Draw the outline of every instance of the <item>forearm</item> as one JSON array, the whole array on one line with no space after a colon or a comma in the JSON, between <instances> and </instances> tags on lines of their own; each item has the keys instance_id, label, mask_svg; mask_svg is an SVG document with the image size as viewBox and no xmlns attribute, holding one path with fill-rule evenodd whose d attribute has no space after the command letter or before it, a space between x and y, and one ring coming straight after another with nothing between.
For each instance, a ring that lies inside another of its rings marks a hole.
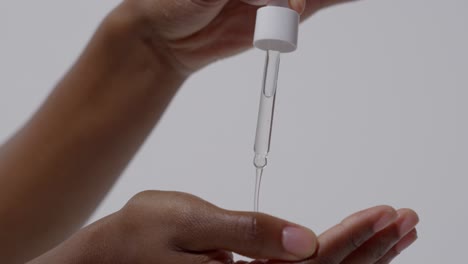
<instances>
[{"instance_id":1,"label":"forearm","mask_svg":"<svg viewBox=\"0 0 468 264\"><path fill-rule=\"evenodd\" d=\"M78 61L53 91L46 101L29 122L0 149L0 255L3 261L23 261L51 247L82 225L131 159L164 111L184 78L172 70L170 59L150 48L137 31L139 20L121 7L105 20Z\"/></svg>"}]
</instances>

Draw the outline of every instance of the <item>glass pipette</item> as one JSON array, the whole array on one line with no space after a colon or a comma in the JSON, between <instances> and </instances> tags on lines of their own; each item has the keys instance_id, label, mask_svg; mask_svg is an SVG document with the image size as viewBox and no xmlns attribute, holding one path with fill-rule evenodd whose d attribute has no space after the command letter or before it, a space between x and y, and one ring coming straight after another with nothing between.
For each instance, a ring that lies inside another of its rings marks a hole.
<instances>
[{"instance_id":1,"label":"glass pipette","mask_svg":"<svg viewBox=\"0 0 468 264\"><path fill-rule=\"evenodd\" d=\"M277 82L279 70L280 58L280 51L267 50L266 56L263 80L260 98L260 102L257 125L254 148L255 155L254 162L255 167L262 170L267 164L267 158L270 148L272 127L274 114L274 109L276 96Z\"/></svg>"},{"instance_id":2,"label":"glass pipette","mask_svg":"<svg viewBox=\"0 0 468 264\"><path fill-rule=\"evenodd\" d=\"M258 9L257 14L254 36L254 46L262 50L266 50L266 57L261 94L254 148L255 155L253 161L256 168L256 182L255 187L254 210L258 211L260 185L264 167L267 165L267 160L270 148L271 137L275 103L280 60L280 53L284 53L293 52L297 47L297 40L299 20L299 14L295 11L289 8L289 0L269 0L267 6Z\"/></svg>"},{"instance_id":3,"label":"glass pipette","mask_svg":"<svg viewBox=\"0 0 468 264\"><path fill-rule=\"evenodd\" d=\"M267 158L270 148L275 102L280 60L280 51L267 50L266 55L264 73L260 99L256 133L254 147L254 164L257 170L256 175L254 210L258 212L259 204L259 194L261 179L263 173L263 169L267 164Z\"/></svg>"}]
</instances>

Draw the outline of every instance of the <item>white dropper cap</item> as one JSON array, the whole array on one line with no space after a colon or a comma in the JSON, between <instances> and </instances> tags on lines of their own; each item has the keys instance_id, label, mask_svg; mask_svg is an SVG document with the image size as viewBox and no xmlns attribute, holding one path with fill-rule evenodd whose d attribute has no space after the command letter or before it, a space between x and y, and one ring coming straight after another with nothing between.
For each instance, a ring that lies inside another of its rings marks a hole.
<instances>
[{"instance_id":1,"label":"white dropper cap","mask_svg":"<svg viewBox=\"0 0 468 264\"><path fill-rule=\"evenodd\" d=\"M297 46L299 22L300 18L299 14L295 11L289 8L288 0L271 0L268 5L259 9L257 13L256 23L254 37L254 46L263 50L274 50L283 53L291 52L296 50Z\"/></svg>"}]
</instances>

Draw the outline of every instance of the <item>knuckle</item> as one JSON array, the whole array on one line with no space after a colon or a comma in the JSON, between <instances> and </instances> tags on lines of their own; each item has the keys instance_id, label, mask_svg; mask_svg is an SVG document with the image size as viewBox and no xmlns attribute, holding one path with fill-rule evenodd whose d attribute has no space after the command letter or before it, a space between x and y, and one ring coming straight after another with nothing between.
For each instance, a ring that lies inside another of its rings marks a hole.
<instances>
[{"instance_id":1,"label":"knuckle","mask_svg":"<svg viewBox=\"0 0 468 264\"><path fill-rule=\"evenodd\" d=\"M150 197L155 194L155 191L152 191L146 190L138 193L131 198L127 204L131 206L134 206L139 204Z\"/></svg>"},{"instance_id":2,"label":"knuckle","mask_svg":"<svg viewBox=\"0 0 468 264\"><path fill-rule=\"evenodd\" d=\"M184 193L176 192L150 191L142 191L133 196L122 209L122 214L135 219L138 215L140 219L159 218L164 215L164 219L174 219L174 215L184 215L185 212L189 211L185 208L189 206L188 198L193 196Z\"/></svg>"},{"instance_id":3,"label":"knuckle","mask_svg":"<svg viewBox=\"0 0 468 264\"><path fill-rule=\"evenodd\" d=\"M148 191L143 191L133 196L127 203L118 213L125 229L131 232L147 230L158 230L158 232L164 229L164 234L169 234L177 240L180 234L189 234L193 233L199 236L203 236L207 229L206 225L209 221L210 211L209 204L197 197L186 193L178 192Z\"/></svg>"},{"instance_id":4,"label":"knuckle","mask_svg":"<svg viewBox=\"0 0 468 264\"><path fill-rule=\"evenodd\" d=\"M151 191L143 191L133 196L118 212L119 217L121 221L126 228L130 230L137 229L142 226L145 221L146 217L148 213L147 206L147 199L152 195Z\"/></svg>"},{"instance_id":5,"label":"knuckle","mask_svg":"<svg viewBox=\"0 0 468 264\"><path fill-rule=\"evenodd\" d=\"M125 205L122 210L125 214L133 213L136 210L140 210L143 206L144 208L145 200L151 195L151 191L142 191L133 196Z\"/></svg>"}]
</instances>

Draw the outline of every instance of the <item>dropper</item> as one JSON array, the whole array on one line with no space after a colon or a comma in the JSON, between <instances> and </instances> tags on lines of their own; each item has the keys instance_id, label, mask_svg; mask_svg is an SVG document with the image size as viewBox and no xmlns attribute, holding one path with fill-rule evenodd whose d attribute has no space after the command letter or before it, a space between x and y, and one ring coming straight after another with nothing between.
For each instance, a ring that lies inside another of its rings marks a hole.
<instances>
[{"instance_id":1,"label":"dropper","mask_svg":"<svg viewBox=\"0 0 468 264\"><path fill-rule=\"evenodd\" d=\"M297 46L299 15L296 11L289 9L289 0L270 0L267 6L260 8L257 12L254 40L254 46L259 49L266 51L266 56L262 87L261 91L260 102L254 148L254 165L256 168L256 180L255 189L254 210L258 211L260 185L264 167L267 165L267 159L270 148L271 137L275 103L280 60L280 53L288 53L296 50Z\"/></svg>"}]
</instances>

